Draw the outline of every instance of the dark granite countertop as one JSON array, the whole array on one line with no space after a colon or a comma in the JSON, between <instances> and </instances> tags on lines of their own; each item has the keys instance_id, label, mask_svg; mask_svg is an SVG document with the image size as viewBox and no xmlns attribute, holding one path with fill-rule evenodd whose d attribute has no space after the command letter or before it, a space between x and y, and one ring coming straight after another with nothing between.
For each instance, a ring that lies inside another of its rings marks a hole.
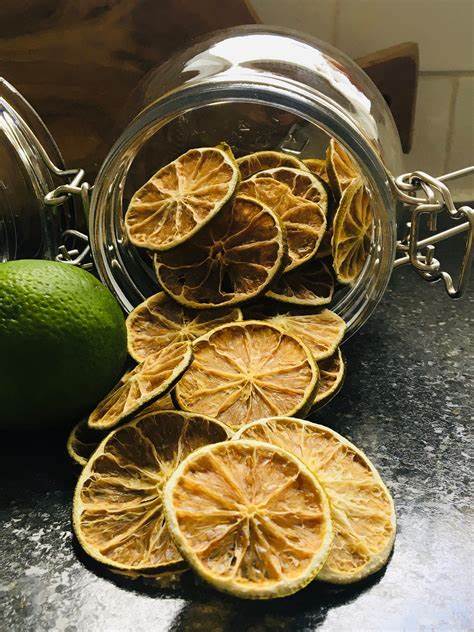
<instances>
[{"instance_id":1,"label":"dark granite countertop","mask_svg":"<svg viewBox=\"0 0 474 632\"><path fill-rule=\"evenodd\" d=\"M393 555L386 569L363 583L347 587L332 587L315 582L295 596L273 602L249 603L228 598L201 585L188 573L177 588L162 589L106 573L79 551L71 534L70 517L72 492L77 474L64 452L64 436L53 440L29 435L2 435L1 460L0 630L16 632L87 632L236 631L321 630L325 632L465 631L474 629L473 603L472 528L469 512L470 471L468 457L473 398L473 294L460 301L450 301L440 284L433 287L423 282L412 270L396 271L379 309L363 329L344 346L349 368L345 385L339 396L321 411L316 419L329 425L361 447L378 466L394 496L398 518L398 534Z\"/></svg>"}]
</instances>

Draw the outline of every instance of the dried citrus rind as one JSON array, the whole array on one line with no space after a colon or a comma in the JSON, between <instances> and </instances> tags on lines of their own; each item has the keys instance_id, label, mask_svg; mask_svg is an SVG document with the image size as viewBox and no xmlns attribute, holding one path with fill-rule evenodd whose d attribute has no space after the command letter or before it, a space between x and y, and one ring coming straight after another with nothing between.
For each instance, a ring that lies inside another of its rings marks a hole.
<instances>
[{"instance_id":1,"label":"dried citrus rind","mask_svg":"<svg viewBox=\"0 0 474 632\"><path fill-rule=\"evenodd\" d=\"M152 296L135 308L129 315L126 320L128 347L129 354L138 362L143 361L150 354L165 348L172 343L183 341L192 341L219 325L238 320L242 320L242 312L237 308L225 308L221 310L194 310L186 308L167 296L163 291Z\"/></svg>"},{"instance_id":2,"label":"dried citrus rind","mask_svg":"<svg viewBox=\"0 0 474 632\"><path fill-rule=\"evenodd\" d=\"M326 189L322 181L316 176L307 170L296 169L287 167L280 167L259 172L253 178L271 178L278 182L287 185L293 195L308 201L317 203L326 216L328 207L328 197Z\"/></svg>"},{"instance_id":3,"label":"dried citrus rind","mask_svg":"<svg viewBox=\"0 0 474 632\"><path fill-rule=\"evenodd\" d=\"M263 292L283 266L286 253L286 242L282 225L276 214L258 201L239 195L198 234L181 247L155 255L155 267L158 279L164 290L179 303L191 308L205 309L233 305L247 301Z\"/></svg>"},{"instance_id":4,"label":"dried citrus rind","mask_svg":"<svg viewBox=\"0 0 474 632\"><path fill-rule=\"evenodd\" d=\"M278 167L289 167L302 170L306 170L305 164L296 157L282 152L272 151L259 151L242 157L236 160L239 167L242 179L246 179L261 171Z\"/></svg>"},{"instance_id":5,"label":"dried citrus rind","mask_svg":"<svg viewBox=\"0 0 474 632\"><path fill-rule=\"evenodd\" d=\"M303 306L319 306L327 304L331 302L334 290L334 279L330 270L322 260L316 260L308 263L303 266L289 272L282 274L266 293L266 296L284 303L288 303Z\"/></svg>"},{"instance_id":6,"label":"dried citrus rind","mask_svg":"<svg viewBox=\"0 0 474 632\"><path fill-rule=\"evenodd\" d=\"M207 444L227 440L229 436L228 428L216 421L202 416L189 414L177 410L143 415L110 433L93 454L84 468L75 489L73 509L73 526L80 544L88 555L112 568L145 573L171 569L182 563L182 558L174 545L165 522L163 512L163 487L171 473L184 458L195 449Z\"/></svg>"},{"instance_id":7,"label":"dried citrus rind","mask_svg":"<svg viewBox=\"0 0 474 632\"><path fill-rule=\"evenodd\" d=\"M263 416L283 414L292 414L296 411L306 411L314 396L318 377L318 368L309 351L298 339L269 323L257 321L244 321L221 326L195 341L193 348L194 358L192 364L176 386L175 397L179 408L193 412L207 414L234 428Z\"/></svg>"},{"instance_id":8,"label":"dried citrus rind","mask_svg":"<svg viewBox=\"0 0 474 632\"><path fill-rule=\"evenodd\" d=\"M166 519L171 533L183 557L199 575L217 589L242 598L253 599L266 599L286 596L300 590L315 577L327 558L333 536L329 504L323 490L316 477L299 459L277 446L253 441L231 441L202 448L188 456L171 476L165 487L164 502Z\"/></svg>"},{"instance_id":9,"label":"dried citrus rind","mask_svg":"<svg viewBox=\"0 0 474 632\"><path fill-rule=\"evenodd\" d=\"M316 393L313 403L313 408L319 407L326 403L336 395L342 386L345 375L345 363L340 349L338 348L332 355L327 358L318 361L319 376L320 376Z\"/></svg>"},{"instance_id":10,"label":"dried citrus rind","mask_svg":"<svg viewBox=\"0 0 474 632\"><path fill-rule=\"evenodd\" d=\"M386 564L393 546L396 530L396 518L393 500L376 469L367 457L354 445L330 428L299 419L280 417L254 422L240 429L235 438L269 442L290 451L303 461L317 476L329 498L335 535L328 559L318 575L318 579L339 584L353 583L373 574Z\"/></svg>"},{"instance_id":11,"label":"dried citrus rind","mask_svg":"<svg viewBox=\"0 0 474 632\"><path fill-rule=\"evenodd\" d=\"M283 313L270 316L267 322L273 324L292 335L300 339L310 351L314 359L318 362L323 359L330 357L336 350L343 338L346 329L346 325L343 319L329 309L325 309L314 314Z\"/></svg>"},{"instance_id":12,"label":"dried citrus rind","mask_svg":"<svg viewBox=\"0 0 474 632\"><path fill-rule=\"evenodd\" d=\"M68 437L66 446L69 456L79 465L84 466L101 441L103 440L107 433L88 428L87 418L75 425Z\"/></svg>"},{"instance_id":13,"label":"dried citrus rind","mask_svg":"<svg viewBox=\"0 0 474 632\"><path fill-rule=\"evenodd\" d=\"M240 177L237 165L230 149L227 145L223 144L216 147L208 147L189 150L153 175L133 196L125 216L125 225L130 241L136 246L155 251L160 251L172 248L188 240L216 215L233 194Z\"/></svg>"},{"instance_id":14,"label":"dried citrus rind","mask_svg":"<svg viewBox=\"0 0 474 632\"><path fill-rule=\"evenodd\" d=\"M165 348L150 355L129 374L125 382L120 382L97 406L88 419L89 428L104 429L109 429L124 421L167 393L174 385L191 363L192 357L192 347L190 342L177 342L169 345Z\"/></svg>"},{"instance_id":15,"label":"dried citrus rind","mask_svg":"<svg viewBox=\"0 0 474 632\"><path fill-rule=\"evenodd\" d=\"M313 257L317 251L326 229L326 218L318 203L314 202L309 202L292 194L288 186L271 178L258 177L243 181L239 186L238 193L256 199L275 212L282 222L285 230L288 247L288 261L284 269L285 273L301 265Z\"/></svg>"},{"instance_id":16,"label":"dried citrus rind","mask_svg":"<svg viewBox=\"0 0 474 632\"><path fill-rule=\"evenodd\" d=\"M326 170L331 188L336 201L339 201L344 192L354 179L361 180L361 173L354 161L339 143L331 138L326 154Z\"/></svg>"},{"instance_id":17,"label":"dried citrus rind","mask_svg":"<svg viewBox=\"0 0 474 632\"><path fill-rule=\"evenodd\" d=\"M333 266L338 282L345 284L351 283L358 277L364 266L370 251L373 225L373 218L370 194L360 181L354 180L344 192L334 219L332 240Z\"/></svg>"}]
</instances>

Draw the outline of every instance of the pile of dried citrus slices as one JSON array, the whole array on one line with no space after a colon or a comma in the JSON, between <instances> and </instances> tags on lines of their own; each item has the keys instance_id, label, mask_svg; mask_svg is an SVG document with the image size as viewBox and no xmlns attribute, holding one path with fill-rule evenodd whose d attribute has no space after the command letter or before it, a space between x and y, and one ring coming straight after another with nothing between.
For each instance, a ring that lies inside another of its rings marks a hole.
<instances>
[{"instance_id":1,"label":"pile of dried citrus slices","mask_svg":"<svg viewBox=\"0 0 474 632\"><path fill-rule=\"evenodd\" d=\"M341 147L331 140L325 160L301 160L278 152L260 152L235 160L228 146L192 149L161 169L133 196L124 220L130 242L152 252L160 291L135 308L127 318L128 349L135 364L69 437L67 448L72 458L83 467L74 496L73 525L82 549L110 570L134 577L159 578L191 568L214 587L239 597L258 599L280 597L294 593L316 578L333 583L353 583L373 573L386 563L395 537L394 503L375 468L360 450L329 428L296 418L327 402L342 386L346 366L339 347L345 332L345 321L324 306L331 302L335 282L350 283L358 277L369 252L372 228L371 201L358 170Z\"/></svg>"}]
</instances>

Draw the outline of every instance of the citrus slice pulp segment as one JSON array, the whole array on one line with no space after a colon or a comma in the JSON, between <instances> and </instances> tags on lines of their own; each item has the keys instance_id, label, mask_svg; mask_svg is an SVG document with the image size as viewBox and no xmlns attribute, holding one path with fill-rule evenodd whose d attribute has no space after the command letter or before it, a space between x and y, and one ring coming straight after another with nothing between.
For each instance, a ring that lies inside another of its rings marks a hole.
<instances>
[{"instance_id":1,"label":"citrus slice pulp segment","mask_svg":"<svg viewBox=\"0 0 474 632\"><path fill-rule=\"evenodd\" d=\"M246 179L258 172L269 169L279 167L290 167L302 170L306 169L304 163L295 157L291 155L275 151L260 151L242 157L236 160L239 167L242 179Z\"/></svg>"},{"instance_id":2,"label":"citrus slice pulp segment","mask_svg":"<svg viewBox=\"0 0 474 632\"><path fill-rule=\"evenodd\" d=\"M328 198L325 186L318 177L307 170L296 169L287 167L278 167L280 168L269 169L255 174L254 178L271 178L278 182L287 185L294 196L313 202L318 203L322 211L326 216L328 205Z\"/></svg>"},{"instance_id":3,"label":"citrus slice pulp segment","mask_svg":"<svg viewBox=\"0 0 474 632\"><path fill-rule=\"evenodd\" d=\"M269 317L268 323L273 324L292 335L300 339L303 343L310 351L313 357L317 362L330 356L335 352L342 340L346 329L346 325L343 319L330 310L325 309L320 312L313 314L295 314L291 313L279 314Z\"/></svg>"},{"instance_id":4,"label":"citrus slice pulp segment","mask_svg":"<svg viewBox=\"0 0 474 632\"><path fill-rule=\"evenodd\" d=\"M130 240L134 245L152 250L166 250L186 241L216 215L232 195L239 181L239 170L229 147L225 145L214 147L191 149L158 171L133 196L125 216L125 226Z\"/></svg>"},{"instance_id":5,"label":"citrus slice pulp segment","mask_svg":"<svg viewBox=\"0 0 474 632\"><path fill-rule=\"evenodd\" d=\"M332 189L335 199L339 201L344 191L354 179L361 179L361 173L354 161L339 143L331 138L326 154L326 169L330 185Z\"/></svg>"},{"instance_id":6,"label":"citrus slice pulp segment","mask_svg":"<svg viewBox=\"0 0 474 632\"><path fill-rule=\"evenodd\" d=\"M270 178L261 177L243 181L239 186L239 193L258 200L275 212L283 223L287 237L289 262L285 265L285 271L293 269L313 257L318 248L326 228L326 218L318 203L306 201L293 195L288 186Z\"/></svg>"},{"instance_id":7,"label":"citrus slice pulp segment","mask_svg":"<svg viewBox=\"0 0 474 632\"><path fill-rule=\"evenodd\" d=\"M329 183L326 168L326 159L308 158L303 160L304 165L314 174L321 178L327 183Z\"/></svg>"},{"instance_id":8,"label":"citrus slice pulp segment","mask_svg":"<svg viewBox=\"0 0 474 632\"><path fill-rule=\"evenodd\" d=\"M313 403L313 407L327 402L338 392L342 385L345 374L345 363L339 347L331 356L325 359L318 361L319 377L318 388Z\"/></svg>"},{"instance_id":9,"label":"citrus slice pulp segment","mask_svg":"<svg viewBox=\"0 0 474 632\"><path fill-rule=\"evenodd\" d=\"M129 315L126 321L129 354L137 361L141 362L150 354L166 347L174 342L185 341L192 341L219 325L243 319L241 312L238 308L225 308L221 310L198 310L187 309L167 296L163 291L149 298L134 309Z\"/></svg>"},{"instance_id":10,"label":"citrus slice pulp segment","mask_svg":"<svg viewBox=\"0 0 474 632\"><path fill-rule=\"evenodd\" d=\"M338 281L345 284L353 282L360 273L370 252L373 222L373 218L370 197L367 190L360 181L354 180L344 192L334 219L332 243L333 265Z\"/></svg>"},{"instance_id":11,"label":"citrus slice pulp segment","mask_svg":"<svg viewBox=\"0 0 474 632\"><path fill-rule=\"evenodd\" d=\"M106 433L91 429L88 427L87 420L83 420L75 425L68 437L67 444L67 451L70 457L77 463L82 466L86 464L89 458L106 435Z\"/></svg>"},{"instance_id":12,"label":"citrus slice pulp segment","mask_svg":"<svg viewBox=\"0 0 474 632\"><path fill-rule=\"evenodd\" d=\"M192 359L192 347L190 342L177 342L169 345L165 348L148 356L143 362L130 372L125 382L119 382L115 389L100 402L89 417L88 424L90 428L103 429L111 428L124 421L144 408L155 400L166 394L174 385L190 364Z\"/></svg>"},{"instance_id":13,"label":"citrus slice pulp segment","mask_svg":"<svg viewBox=\"0 0 474 632\"><path fill-rule=\"evenodd\" d=\"M195 341L193 349L195 359L176 387L175 396L179 407L185 410L200 413L204 412L234 428L261 417L266 410L266 415L291 414L286 411L306 411L315 391L318 375L318 369L308 349L297 339L274 326L260 321L244 321L240 323L224 325Z\"/></svg>"},{"instance_id":14,"label":"citrus slice pulp segment","mask_svg":"<svg viewBox=\"0 0 474 632\"><path fill-rule=\"evenodd\" d=\"M84 468L77 484L74 497L73 514L73 527L80 543L88 555L110 567L133 571L168 569L182 560L171 539L163 514L163 486L174 469L190 452L206 444L226 440L229 436L228 428L216 421L205 417L175 411L168 411L143 415L110 433L93 454Z\"/></svg>"},{"instance_id":15,"label":"citrus slice pulp segment","mask_svg":"<svg viewBox=\"0 0 474 632\"><path fill-rule=\"evenodd\" d=\"M244 302L262 293L283 266L285 254L285 240L283 228L276 214L258 201L239 195L207 227L181 247L155 255L155 267L158 279L164 290L178 302L188 307L202 309L231 305Z\"/></svg>"},{"instance_id":16,"label":"citrus slice pulp segment","mask_svg":"<svg viewBox=\"0 0 474 632\"><path fill-rule=\"evenodd\" d=\"M335 583L350 583L358 581L379 570L387 561L393 546L396 529L396 518L393 500L376 469L366 456L344 437L324 426L293 418L277 417L258 421L245 426L235 435L235 439L248 439L272 443L293 453L299 458L316 474L330 500L334 530L334 539L328 559L319 574L318 579Z\"/></svg>"},{"instance_id":17,"label":"citrus slice pulp segment","mask_svg":"<svg viewBox=\"0 0 474 632\"><path fill-rule=\"evenodd\" d=\"M202 578L218 589L243 598L258 599L281 597L291 594L307 585L316 575L326 560L332 539L332 529L329 505L324 492L317 479L302 462L281 448L255 441L236 441L207 446L191 454L173 473L165 487L164 500L166 518L172 535L184 558Z\"/></svg>"},{"instance_id":18,"label":"citrus slice pulp segment","mask_svg":"<svg viewBox=\"0 0 474 632\"><path fill-rule=\"evenodd\" d=\"M327 304L331 302L334 290L334 280L331 272L324 262L320 260L315 260L308 263L303 266L282 274L279 278L265 294L269 297L285 303L306 306L318 306Z\"/></svg>"}]
</instances>

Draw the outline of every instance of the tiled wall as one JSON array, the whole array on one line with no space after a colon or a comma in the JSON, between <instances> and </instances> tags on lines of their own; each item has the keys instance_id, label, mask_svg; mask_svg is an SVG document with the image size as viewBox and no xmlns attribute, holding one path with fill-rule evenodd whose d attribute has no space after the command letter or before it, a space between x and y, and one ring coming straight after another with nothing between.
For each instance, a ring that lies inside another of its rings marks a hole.
<instances>
[{"instance_id":1,"label":"tiled wall","mask_svg":"<svg viewBox=\"0 0 474 632\"><path fill-rule=\"evenodd\" d=\"M249 0L263 23L286 26L304 31L331 43L355 58L401 42L416 41L420 48L420 72L413 147L409 155L405 156L406 169L421 169L437 175L474 163L474 0ZM457 199L472 200L474 196L474 176L458 182L455 191Z\"/></svg>"}]
</instances>

